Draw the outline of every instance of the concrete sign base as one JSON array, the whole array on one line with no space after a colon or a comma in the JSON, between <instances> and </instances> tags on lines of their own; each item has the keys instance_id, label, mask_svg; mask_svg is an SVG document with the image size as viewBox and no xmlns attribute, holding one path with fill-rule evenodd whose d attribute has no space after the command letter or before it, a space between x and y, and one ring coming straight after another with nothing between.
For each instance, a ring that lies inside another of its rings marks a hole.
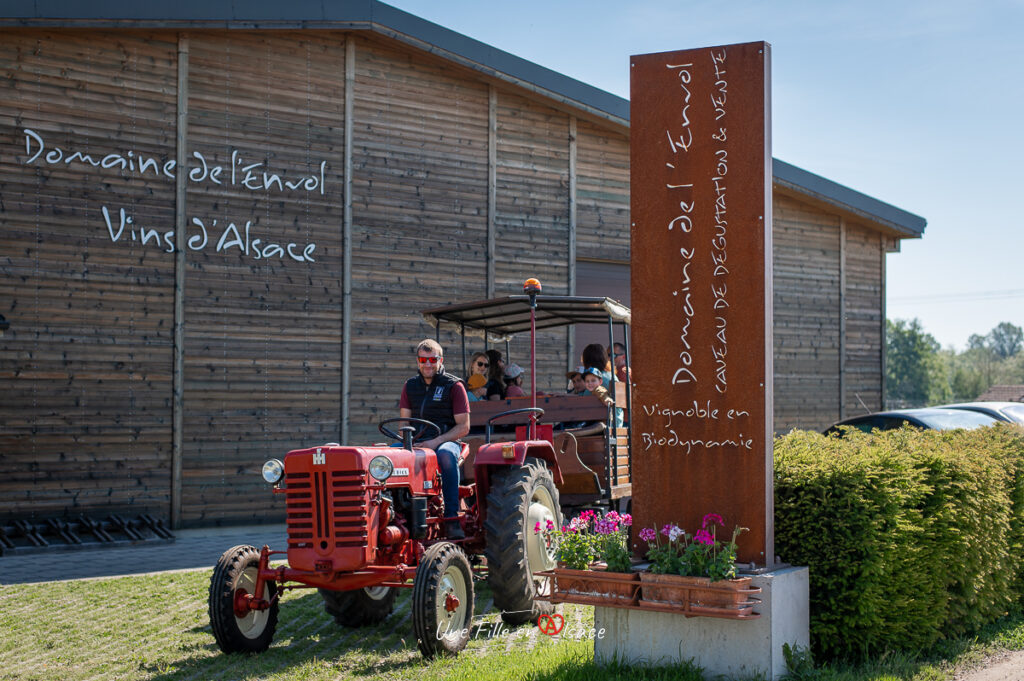
<instances>
[{"instance_id":1,"label":"concrete sign base","mask_svg":"<svg viewBox=\"0 0 1024 681\"><path fill-rule=\"evenodd\" d=\"M675 663L692 659L710 679L718 675L732 678L762 675L772 681L783 678L786 670L782 647L786 643L804 648L809 648L809 576L807 567L786 567L752 576L752 586L761 588L761 605L754 610L762 616L752 622L700 617L689 618L675 614L605 607L595 607L595 630L605 629L606 636L595 639L595 660L604 664L614 659L624 663L653 665Z\"/></svg>"}]
</instances>

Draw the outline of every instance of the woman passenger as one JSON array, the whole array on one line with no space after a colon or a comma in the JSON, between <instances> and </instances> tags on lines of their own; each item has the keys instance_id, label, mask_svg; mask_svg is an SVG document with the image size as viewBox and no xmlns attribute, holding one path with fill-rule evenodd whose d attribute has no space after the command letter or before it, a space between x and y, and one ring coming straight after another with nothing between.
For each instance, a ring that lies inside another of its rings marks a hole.
<instances>
[{"instance_id":1,"label":"woman passenger","mask_svg":"<svg viewBox=\"0 0 1024 681\"><path fill-rule=\"evenodd\" d=\"M486 357L488 381L487 394L487 399L493 401L504 399L505 393L504 373L505 365L501 353L497 350L493 349L489 349L484 353ZM478 368L477 360L474 360L474 369Z\"/></svg>"},{"instance_id":2,"label":"woman passenger","mask_svg":"<svg viewBox=\"0 0 1024 681\"><path fill-rule=\"evenodd\" d=\"M611 370L612 367L607 355L605 348L600 344L595 343L587 345L583 350L581 358L584 370L590 368L596 369L600 374L602 381L602 386L610 390L612 377ZM581 372L585 375L585 371Z\"/></svg>"}]
</instances>

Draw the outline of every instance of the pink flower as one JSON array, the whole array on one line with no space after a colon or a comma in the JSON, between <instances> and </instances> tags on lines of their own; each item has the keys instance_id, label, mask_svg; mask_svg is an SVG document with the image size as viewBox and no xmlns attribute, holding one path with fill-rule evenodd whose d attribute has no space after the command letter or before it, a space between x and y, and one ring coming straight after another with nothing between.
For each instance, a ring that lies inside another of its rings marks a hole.
<instances>
[{"instance_id":1,"label":"pink flower","mask_svg":"<svg viewBox=\"0 0 1024 681\"><path fill-rule=\"evenodd\" d=\"M534 529L535 533L539 533L541 530L541 526L540 522L537 522L535 525Z\"/></svg>"},{"instance_id":2,"label":"pink flower","mask_svg":"<svg viewBox=\"0 0 1024 681\"><path fill-rule=\"evenodd\" d=\"M706 530L702 529L698 531L694 537L695 542L710 546L715 544L715 540Z\"/></svg>"},{"instance_id":3,"label":"pink flower","mask_svg":"<svg viewBox=\"0 0 1024 681\"><path fill-rule=\"evenodd\" d=\"M713 522L719 525L724 527L724 522L721 516L714 513L710 513L704 516L702 524L702 528L706 528L708 526L709 522Z\"/></svg>"},{"instance_id":4,"label":"pink flower","mask_svg":"<svg viewBox=\"0 0 1024 681\"><path fill-rule=\"evenodd\" d=\"M640 539L648 542L652 541L656 538L657 534L653 528L644 528L639 531L639 535Z\"/></svg>"},{"instance_id":5,"label":"pink flower","mask_svg":"<svg viewBox=\"0 0 1024 681\"><path fill-rule=\"evenodd\" d=\"M550 531L555 529L555 525L552 519L548 518L546 522L546 528L549 532Z\"/></svg>"},{"instance_id":6,"label":"pink flower","mask_svg":"<svg viewBox=\"0 0 1024 681\"><path fill-rule=\"evenodd\" d=\"M632 518L631 514L623 514L619 517L623 526L628 527L632 525Z\"/></svg>"},{"instance_id":7,"label":"pink flower","mask_svg":"<svg viewBox=\"0 0 1024 681\"><path fill-rule=\"evenodd\" d=\"M620 519L620 515L616 511L612 510L605 515L605 519L609 521L617 521Z\"/></svg>"},{"instance_id":8,"label":"pink flower","mask_svg":"<svg viewBox=\"0 0 1024 681\"><path fill-rule=\"evenodd\" d=\"M673 523L668 523L661 530L661 534L667 537L672 541L676 541L681 536L685 534L684 530Z\"/></svg>"}]
</instances>

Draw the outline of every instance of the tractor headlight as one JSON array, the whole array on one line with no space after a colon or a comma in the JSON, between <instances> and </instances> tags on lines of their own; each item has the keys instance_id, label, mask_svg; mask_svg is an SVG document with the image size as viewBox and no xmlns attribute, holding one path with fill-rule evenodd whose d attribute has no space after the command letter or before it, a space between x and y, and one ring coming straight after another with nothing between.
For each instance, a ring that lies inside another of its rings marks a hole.
<instances>
[{"instance_id":1,"label":"tractor headlight","mask_svg":"<svg viewBox=\"0 0 1024 681\"><path fill-rule=\"evenodd\" d=\"M262 475L265 481L270 484L275 484L281 480L284 472L284 464L279 460L275 459L271 459L264 464L262 470Z\"/></svg>"},{"instance_id":2,"label":"tractor headlight","mask_svg":"<svg viewBox=\"0 0 1024 681\"><path fill-rule=\"evenodd\" d=\"M372 477L380 482L383 482L390 478L394 471L394 466L391 460L386 456L382 455L378 455L371 460L368 467L368 471Z\"/></svg>"}]
</instances>

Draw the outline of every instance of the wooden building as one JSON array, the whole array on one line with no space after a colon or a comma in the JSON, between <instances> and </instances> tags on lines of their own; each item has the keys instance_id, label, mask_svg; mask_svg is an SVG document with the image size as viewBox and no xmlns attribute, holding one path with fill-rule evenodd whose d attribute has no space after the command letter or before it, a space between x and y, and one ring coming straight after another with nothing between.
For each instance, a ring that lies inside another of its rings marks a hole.
<instances>
[{"instance_id":1,"label":"wooden building","mask_svg":"<svg viewBox=\"0 0 1024 681\"><path fill-rule=\"evenodd\" d=\"M599 292L628 300L629 226L629 102L372 0L327 3L211 2L176 5L98 1L44 17L40 4L0 1L0 310L10 325L0 340L0 521L64 515L150 512L184 526L281 518L284 510L259 478L261 462L298 446L374 439L378 419L397 414L397 398L416 340L433 333L419 318L422 308L519 291L526 276L538 277L548 293ZM775 164L775 426L817 428L882 401L885 255L923 232L925 220L777 160ZM541 339L540 386L572 364L573 340L561 333ZM455 337L445 336L451 369L461 374ZM525 357L525 345L513 345L512 357Z\"/></svg>"}]
</instances>

